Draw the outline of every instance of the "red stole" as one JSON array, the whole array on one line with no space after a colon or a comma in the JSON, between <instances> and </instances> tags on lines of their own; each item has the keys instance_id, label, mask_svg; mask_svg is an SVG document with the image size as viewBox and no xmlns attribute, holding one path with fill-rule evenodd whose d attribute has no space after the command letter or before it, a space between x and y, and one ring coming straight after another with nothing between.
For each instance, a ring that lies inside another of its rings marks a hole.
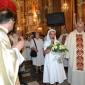
<instances>
[{"instance_id":1,"label":"red stole","mask_svg":"<svg viewBox=\"0 0 85 85\"><path fill-rule=\"evenodd\" d=\"M76 53L76 64L77 70L84 70L84 60L83 53L84 55L83 46L83 38L82 34L76 34L76 50L77 48Z\"/></svg>"}]
</instances>

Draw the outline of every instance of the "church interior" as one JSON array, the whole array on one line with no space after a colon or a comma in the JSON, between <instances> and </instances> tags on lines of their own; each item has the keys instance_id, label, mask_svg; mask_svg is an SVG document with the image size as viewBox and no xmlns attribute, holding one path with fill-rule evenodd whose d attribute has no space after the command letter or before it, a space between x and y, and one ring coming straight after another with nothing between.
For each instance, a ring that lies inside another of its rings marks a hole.
<instances>
[{"instance_id":1,"label":"church interior","mask_svg":"<svg viewBox=\"0 0 85 85\"><path fill-rule=\"evenodd\" d=\"M0 0L0 85L85 85L85 0Z\"/></svg>"},{"instance_id":2,"label":"church interior","mask_svg":"<svg viewBox=\"0 0 85 85\"><path fill-rule=\"evenodd\" d=\"M55 29L57 34L57 38L59 38L60 35L64 33L64 32L69 33L75 29L75 25L77 21L77 20L81 18L85 24L85 0L16 0L17 6L17 22L15 28L16 26L16 31L20 34L24 36L27 35L28 35L33 32L39 32L40 34L44 36L46 35L48 30L51 28ZM42 77L43 73L42 72L38 74L37 75L34 71L34 68L32 67L31 62L24 62L26 71L24 72L20 71L19 73L19 77L21 85L44 85L42 81ZM63 19L63 23L61 22L57 24L49 24L51 20L53 21L57 20L58 21L57 19L53 18L53 19L48 16L51 14L59 14L57 13L64 14ZM59 84L60 85L69 85L67 81L63 82L65 83ZM65 68L66 72L67 74L67 68Z\"/></svg>"},{"instance_id":3,"label":"church interior","mask_svg":"<svg viewBox=\"0 0 85 85\"><path fill-rule=\"evenodd\" d=\"M23 34L24 34L37 31L43 34L44 35L45 35L50 27L53 28L55 28L57 32L57 37L59 37L59 36L63 31L61 30L64 30L63 27L64 24L67 32L67 33L71 32L74 28L74 24L75 24L78 18L82 18L82 19L85 23L85 0L17 0L17 23L16 25L17 31ZM48 14L56 13L57 12L63 12L64 14L64 16L65 20L63 25L59 25L51 26L47 25L47 18Z\"/></svg>"}]
</instances>

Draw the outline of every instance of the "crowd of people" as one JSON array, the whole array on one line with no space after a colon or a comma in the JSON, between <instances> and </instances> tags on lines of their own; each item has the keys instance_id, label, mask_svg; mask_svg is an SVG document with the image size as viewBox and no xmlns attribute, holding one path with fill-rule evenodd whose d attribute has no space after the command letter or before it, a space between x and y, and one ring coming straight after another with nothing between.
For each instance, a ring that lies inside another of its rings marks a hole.
<instances>
[{"instance_id":1,"label":"crowd of people","mask_svg":"<svg viewBox=\"0 0 85 85\"><path fill-rule=\"evenodd\" d=\"M31 61L32 61L33 66L35 66L36 72L37 74L38 70L42 71L41 67L43 66L44 62L44 54L43 50L44 52L43 47L43 41L40 37L40 35L37 31L36 33L33 33L33 34L29 36L25 36L25 43L24 48L22 54L25 58L26 60ZM35 50L37 52L37 56L34 57L29 54L31 54L31 50Z\"/></svg>"},{"instance_id":2,"label":"crowd of people","mask_svg":"<svg viewBox=\"0 0 85 85\"><path fill-rule=\"evenodd\" d=\"M54 29L50 29L47 34L44 38L45 39L41 39L40 35L36 31L34 38L29 36L28 37L30 41L29 40L30 44L30 46L29 44L25 46L29 46L30 49L29 50L31 51L33 48L37 53L37 57L32 57L30 56L30 52L29 53L28 59L29 57L32 61L32 64L36 67L36 71L37 73L39 68L41 71L41 68L42 64L44 66L43 73L43 83L48 84L52 84L52 85L56 83L56 84L64 82L64 80L66 80L67 79L69 84L74 85L84 85L85 82L84 81L85 78L84 73L85 65L84 67L85 62L84 55L84 41L85 43L84 36L85 36L84 29L84 24L82 20L81 19L76 23L75 28L72 32L67 34L66 32L61 35L60 36L58 40L56 37L56 31ZM63 61L65 62L61 63L58 63L56 59L55 60L55 56L61 56L56 53L56 55L54 55L51 51L51 47L48 46L52 45L55 41L57 41L61 43L66 46L67 50L68 48L68 53L67 51L66 55L63 55L64 60ZM64 68L64 67L68 67L68 75L66 78L66 74ZM27 48L25 47L25 50L29 48ZM35 44L34 42L35 39ZM36 42L36 47L35 45ZM37 45L37 50L36 48Z\"/></svg>"},{"instance_id":3,"label":"crowd of people","mask_svg":"<svg viewBox=\"0 0 85 85\"><path fill-rule=\"evenodd\" d=\"M75 29L70 33L69 34L65 33L61 35L59 39L56 38L56 30L52 29L49 30L47 34L43 39L40 37L40 33L36 32L30 35L24 37L24 38L16 33L8 33L13 30L13 27L16 20L16 7L15 3L11 0L0 0L0 84L3 85L20 85L18 76L19 66L25 61L32 61L32 65L35 66L35 72L38 73L38 70L43 71L43 83L47 84L46 85L50 84L52 85L57 84L55 85L62 83L67 79L69 84L72 85L84 85L85 83L85 34L84 29L85 31L84 23L80 18L75 25ZM61 43L67 47L68 51L66 54L62 55L61 55L58 53L54 54L52 51L52 45L56 42L57 42ZM68 68L68 78L66 75L64 68L63 62L60 62L58 61L60 56L62 56L62 61L63 59L64 58L68 60L67 64ZM43 69L41 68L43 65ZM32 52L32 56L31 54Z\"/></svg>"}]
</instances>

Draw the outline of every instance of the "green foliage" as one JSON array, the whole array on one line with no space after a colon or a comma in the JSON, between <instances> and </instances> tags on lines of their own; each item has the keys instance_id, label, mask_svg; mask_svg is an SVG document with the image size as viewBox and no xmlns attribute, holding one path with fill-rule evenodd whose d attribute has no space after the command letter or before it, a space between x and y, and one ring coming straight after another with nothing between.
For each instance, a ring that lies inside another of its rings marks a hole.
<instances>
[{"instance_id":1,"label":"green foliage","mask_svg":"<svg viewBox=\"0 0 85 85\"><path fill-rule=\"evenodd\" d=\"M52 47L52 51L55 52L59 52L60 53L65 52L63 53L68 52L68 50L65 46L58 42L55 42Z\"/></svg>"}]
</instances>

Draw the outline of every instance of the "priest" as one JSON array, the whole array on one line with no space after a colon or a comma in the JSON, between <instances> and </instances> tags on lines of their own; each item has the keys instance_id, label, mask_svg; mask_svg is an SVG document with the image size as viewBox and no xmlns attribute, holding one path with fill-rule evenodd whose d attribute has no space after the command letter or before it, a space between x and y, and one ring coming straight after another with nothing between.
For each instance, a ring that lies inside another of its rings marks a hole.
<instances>
[{"instance_id":1,"label":"priest","mask_svg":"<svg viewBox=\"0 0 85 85\"><path fill-rule=\"evenodd\" d=\"M67 39L66 40L65 44L69 51L66 56L68 58L69 58L68 73L68 82L72 85L85 85L85 38L84 25L83 21L81 19L79 20L78 21L75 27L76 27L76 29L68 35Z\"/></svg>"},{"instance_id":2,"label":"priest","mask_svg":"<svg viewBox=\"0 0 85 85\"><path fill-rule=\"evenodd\" d=\"M19 51L24 47L24 41L22 37L20 37L20 39L15 45L14 43L12 47L9 40L9 39L7 35L12 29L13 31L13 27L16 20L16 6L14 1L10 0L0 0L0 85L19 85L19 83L16 83L18 78L18 72L19 66L24 60L24 59L20 53Z\"/></svg>"}]
</instances>

